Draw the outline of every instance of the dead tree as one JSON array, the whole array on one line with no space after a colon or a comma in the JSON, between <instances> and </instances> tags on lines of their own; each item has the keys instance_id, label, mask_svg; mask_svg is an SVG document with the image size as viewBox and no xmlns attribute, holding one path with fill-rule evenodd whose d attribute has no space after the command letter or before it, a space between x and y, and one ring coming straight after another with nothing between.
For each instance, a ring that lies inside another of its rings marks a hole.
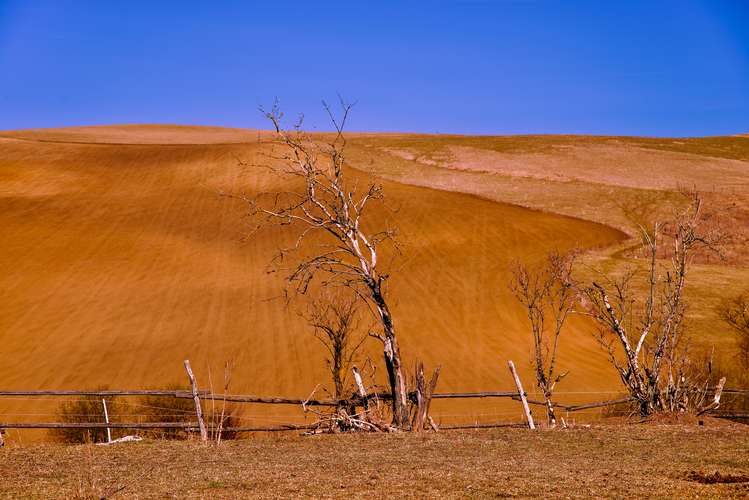
<instances>
[{"instance_id":1,"label":"dead tree","mask_svg":"<svg viewBox=\"0 0 749 500\"><path fill-rule=\"evenodd\" d=\"M625 387L639 406L639 413L644 416L660 411L686 410L695 403L694 391L704 392L705 384L697 383L695 374L699 372L690 359L684 318L687 305L684 299L684 291L693 252L700 248L715 250L723 236L708 227L709 215L703 213L702 200L696 192L688 193L688 206L667 224L655 223L652 232L643 231L642 247L647 257L644 291L639 291L637 279L640 275L638 268L630 269L620 278L606 278L606 284L594 282L583 290L588 311L599 326L599 342L605 348ZM658 261L662 240L670 241L670 262L662 267Z\"/></svg>"},{"instance_id":2,"label":"dead tree","mask_svg":"<svg viewBox=\"0 0 749 500\"><path fill-rule=\"evenodd\" d=\"M721 306L720 311L720 315L723 320L730 325L735 332L739 335L738 343L741 355L742 364L745 369L749 370L749 292L738 296Z\"/></svg>"},{"instance_id":3,"label":"dead tree","mask_svg":"<svg viewBox=\"0 0 749 500\"><path fill-rule=\"evenodd\" d=\"M513 269L510 287L515 296L525 309L530 323L533 345L533 364L536 382L544 397L549 426L556 426L556 417L552 398L555 386L568 372L558 373L556 364L559 341L565 322L577 303L575 283L572 274L576 256L574 252L564 255L554 252L548 255L546 264L539 271L531 271L527 266L517 263Z\"/></svg>"},{"instance_id":4,"label":"dead tree","mask_svg":"<svg viewBox=\"0 0 749 500\"><path fill-rule=\"evenodd\" d=\"M382 186L370 181L360 191L356 182L350 182L344 171L346 141L343 133L352 105L341 100L341 114L337 117L326 103L322 102L336 130L329 140L315 140L302 130L302 119L290 131L282 125L283 116L276 102L265 115L273 125L279 147L269 158L275 163L269 166L275 173L300 180L304 187L299 191L264 193L245 199L249 204L252 216L261 218L260 226L269 223L292 226L297 232L297 239L292 247L280 251L275 260L277 264L285 262L292 252L298 252L295 264L288 271L287 280L298 293L305 293L314 279L323 287L344 286L352 290L371 307L381 326L381 333L371 334L382 341L393 400L393 424L400 429L406 430L410 427L406 383L395 326L387 299L385 285L389 275L380 271L380 248L384 243L394 243L394 230L386 227L376 231L369 229L371 222L367 216L371 204L384 199ZM321 235L317 241L305 244L312 234Z\"/></svg>"},{"instance_id":5,"label":"dead tree","mask_svg":"<svg viewBox=\"0 0 749 500\"><path fill-rule=\"evenodd\" d=\"M412 429L416 432L420 432L424 430L426 424L429 423L432 428L436 429L436 426L431 419L429 415L429 409L431 404L432 396L436 387L441 367L437 366L428 384L426 381L424 371L424 366L422 362L417 362L415 370L415 390L414 394L415 400L415 410L412 422Z\"/></svg>"},{"instance_id":6,"label":"dead tree","mask_svg":"<svg viewBox=\"0 0 749 500\"><path fill-rule=\"evenodd\" d=\"M346 380L354 358L367 336L357 334L359 328L358 297L354 294L339 293L324 293L321 299L313 300L310 306L307 320L314 329L315 337L325 346L329 356L327 362L334 386L334 399L342 399L350 395L345 393Z\"/></svg>"}]
</instances>

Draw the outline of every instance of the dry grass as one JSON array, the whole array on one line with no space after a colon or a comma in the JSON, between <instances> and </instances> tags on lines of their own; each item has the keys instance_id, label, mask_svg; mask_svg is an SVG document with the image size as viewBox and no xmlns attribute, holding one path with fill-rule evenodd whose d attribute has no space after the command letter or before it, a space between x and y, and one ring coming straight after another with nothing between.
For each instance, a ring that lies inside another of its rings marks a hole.
<instances>
[{"instance_id":1,"label":"dry grass","mask_svg":"<svg viewBox=\"0 0 749 500\"><path fill-rule=\"evenodd\" d=\"M99 497L120 490L116 497L160 498L167 497L199 497L222 498L251 497L498 497L514 496L551 497L746 497L749 493L749 483L720 481L741 481L749 472L749 434L744 427L726 424L714 427L680 425L613 425L553 431L502 430L454 431L423 435L332 435L309 438L278 436L226 443L220 447L205 447L195 443L149 441L112 447L43 445L5 448L0 461L0 495L8 497Z\"/></svg>"},{"instance_id":2,"label":"dry grass","mask_svg":"<svg viewBox=\"0 0 749 500\"><path fill-rule=\"evenodd\" d=\"M678 189L693 186L702 192L709 209L720 211L714 222L735 235L724 249L727 259L721 260L712 255L703 255L693 269L688 291L690 305L689 318L698 343L705 347L715 346L719 357L731 358L736 346L736 338L718 317L717 308L722 301L736 296L749 288L749 256L747 239L749 226L749 137L663 138L572 136L523 136L489 137L408 135L360 135L353 140L356 164L372 173L403 183L473 194L488 199L581 218L615 227L633 236L656 220L668 219L683 201ZM585 257L585 278L592 278L597 271L617 272L627 265L638 265L630 251L635 242L630 240Z\"/></svg>"}]
</instances>

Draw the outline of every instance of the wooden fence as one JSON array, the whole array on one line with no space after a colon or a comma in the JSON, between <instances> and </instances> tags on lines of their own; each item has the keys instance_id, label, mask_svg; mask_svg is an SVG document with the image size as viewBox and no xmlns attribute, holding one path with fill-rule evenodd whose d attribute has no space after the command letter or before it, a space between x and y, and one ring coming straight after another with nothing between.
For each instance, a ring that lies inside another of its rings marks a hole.
<instances>
[{"instance_id":1,"label":"wooden fence","mask_svg":"<svg viewBox=\"0 0 749 500\"><path fill-rule=\"evenodd\" d=\"M184 361L191 383L192 390L46 390L24 391L0 391L0 398L29 397L39 398L72 397L132 397L155 396L194 399L196 422L109 422L106 416L106 422L0 422L0 431L4 429L133 429L182 429L189 432L200 431L202 439L206 439L207 432L219 430L214 426L205 424L201 409L201 401L216 401L237 403L334 407L363 407L372 399L390 400L390 393L372 393L362 396L355 394L349 399L307 399L234 394L219 394L198 390L189 362ZM440 393L431 394L434 399L505 398L521 402L526 419L524 423L494 423L455 425L441 425L439 429L459 429L513 427L535 427L529 406L546 406L546 402L529 399L511 361L509 365L517 391L460 392ZM575 404L554 403L554 407L572 413L584 410L614 406L634 401L631 396L603 401ZM310 430L314 425L283 424L271 427L246 426L220 427L225 432L274 432ZM713 416L740 419L749 418L749 414L735 413L712 413ZM749 396L749 390L726 388L721 393ZM415 392L408 395L415 400ZM0 433L0 445L3 438Z\"/></svg>"}]
</instances>

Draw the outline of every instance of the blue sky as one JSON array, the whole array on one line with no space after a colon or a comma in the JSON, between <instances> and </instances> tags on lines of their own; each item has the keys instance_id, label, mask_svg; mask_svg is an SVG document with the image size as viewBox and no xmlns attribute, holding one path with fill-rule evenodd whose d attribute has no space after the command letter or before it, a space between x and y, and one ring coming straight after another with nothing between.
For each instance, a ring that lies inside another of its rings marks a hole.
<instances>
[{"instance_id":1,"label":"blue sky","mask_svg":"<svg viewBox=\"0 0 749 500\"><path fill-rule=\"evenodd\" d=\"M169 123L267 127L256 108L278 96L288 115L304 111L309 128L327 129L319 103L321 98L334 99L337 92L358 102L349 128L357 130L495 134L522 133L578 133L682 136L729 134L749 131L749 0L597 1L332 2L152 2L0 0L0 129L117 123Z\"/></svg>"}]
</instances>

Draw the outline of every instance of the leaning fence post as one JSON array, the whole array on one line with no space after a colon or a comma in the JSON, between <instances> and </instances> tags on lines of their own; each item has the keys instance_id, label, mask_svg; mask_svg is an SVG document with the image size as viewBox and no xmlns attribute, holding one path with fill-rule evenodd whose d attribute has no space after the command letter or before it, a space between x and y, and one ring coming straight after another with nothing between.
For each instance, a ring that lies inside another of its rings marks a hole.
<instances>
[{"instance_id":1,"label":"leaning fence post","mask_svg":"<svg viewBox=\"0 0 749 500\"><path fill-rule=\"evenodd\" d=\"M185 360L184 365L191 385L192 393L201 436L201 440L205 442L207 441L207 433L204 421L199 397L197 384L192 370L190 364L189 360Z\"/></svg>"},{"instance_id":2,"label":"leaning fence post","mask_svg":"<svg viewBox=\"0 0 749 500\"><path fill-rule=\"evenodd\" d=\"M697 412L698 416L718 408L720 405L720 401L723 389L726 381L726 377L722 377L716 387L714 397L712 402Z\"/></svg>"},{"instance_id":3,"label":"leaning fence post","mask_svg":"<svg viewBox=\"0 0 749 500\"><path fill-rule=\"evenodd\" d=\"M366 389L365 388L361 375L356 366L352 366L352 370L358 395L362 402L362 405L366 413L369 408Z\"/></svg>"},{"instance_id":4,"label":"leaning fence post","mask_svg":"<svg viewBox=\"0 0 749 500\"><path fill-rule=\"evenodd\" d=\"M530 429L535 429L535 425L533 419L520 379L517 373L513 362L509 359L508 364L511 373L513 377L521 400L523 407L524 412Z\"/></svg>"},{"instance_id":5,"label":"leaning fence post","mask_svg":"<svg viewBox=\"0 0 749 500\"><path fill-rule=\"evenodd\" d=\"M105 421L106 424L109 424L108 412L107 409L106 400L102 399ZM112 441L111 436L111 431L110 427L106 428L107 437L107 441L108 445Z\"/></svg>"}]
</instances>

